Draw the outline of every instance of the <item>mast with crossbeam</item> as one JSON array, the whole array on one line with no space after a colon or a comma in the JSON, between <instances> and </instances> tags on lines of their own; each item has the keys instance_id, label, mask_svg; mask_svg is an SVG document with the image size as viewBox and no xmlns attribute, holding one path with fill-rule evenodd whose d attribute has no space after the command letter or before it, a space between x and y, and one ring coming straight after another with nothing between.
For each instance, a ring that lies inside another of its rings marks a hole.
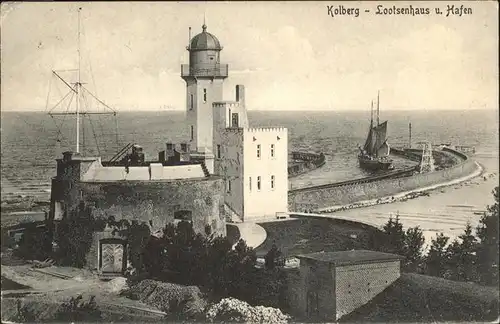
<instances>
[{"instance_id":1,"label":"mast with crossbeam","mask_svg":"<svg viewBox=\"0 0 500 324\"><path fill-rule=\"evenodd\" d=\"M81 6L78 10L78 32L77 43L78 65L78 69L62 70L60 71L52 70L52 74L67 87L69 92L60 100L52 108L48 113L52 117L62 115L72 115L76 116L76 141L75 145L76 153L80 153L80 131L81 117L93 115L111 115L116 116L116 111L101 100L87 89L81 79L81 46L80 42L81 34ZM93 112L82 109L82 104L81 100L84 94L88 94L95 100L108 110L104 111ZM73 100L73 96L77 96L75 101L76 107L75 111L69 111L69 107L65 112L54 112L55 109L62 104L62 103L70 94L70 105ZM66 72L69 71L77 71L77 78L76 82L69 82L58 72ZM99 147L97 147L98 151Z\"/></svg>"}]
</instances>

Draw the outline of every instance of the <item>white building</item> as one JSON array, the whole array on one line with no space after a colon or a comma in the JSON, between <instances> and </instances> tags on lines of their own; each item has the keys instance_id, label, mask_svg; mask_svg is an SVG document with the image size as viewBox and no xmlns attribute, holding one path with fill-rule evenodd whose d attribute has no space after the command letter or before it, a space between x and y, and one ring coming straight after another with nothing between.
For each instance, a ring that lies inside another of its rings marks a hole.
<instances>
[{"instance_id":1,"label":"white building","mask_svg":"<svg viewBox=\"0 0 500 324\"><path fill-rule=\"evenodd\" d=\"M182 66L181 74L187 85L187 120L190 131L192 147L195 151L190 155L205 161L209 172L223 176L226 183L225 204L232 214L243 221L265 217L275 217L277 213L287 212L288 200L288 133L285 127L250 127L245 106L245 94L243 85L236 86L236 101L223 101L223 80L228 77L228 64L220 64L220 52L222 48L216 37L206 31L207 26L203 25L203 31L191 39L188 49L190 53L190 64Z\"/></svg>"}]
</instances>

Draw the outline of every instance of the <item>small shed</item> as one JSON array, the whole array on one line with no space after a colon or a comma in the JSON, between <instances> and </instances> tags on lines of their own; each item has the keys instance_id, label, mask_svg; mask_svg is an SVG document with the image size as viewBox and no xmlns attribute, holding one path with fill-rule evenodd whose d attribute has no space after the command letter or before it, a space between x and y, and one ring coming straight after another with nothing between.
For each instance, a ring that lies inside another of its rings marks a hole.
<instances>
[{"instance_id":1,"label":"small shed","mask_svg":"<svg viewBox=\"0 0 500 324\"><path fill-rule=\"evenodd\" d=\"M400 262L403 257L398 255L366 250L353 250L349 251L329 252L319 252L296 256L300 261L299 273L294 283L289 289L289 307L296 310L298 316L303 316L309 319L327 321L337 320L365 304L388 287L400 277Z\"/></svg>"}]
</instances>

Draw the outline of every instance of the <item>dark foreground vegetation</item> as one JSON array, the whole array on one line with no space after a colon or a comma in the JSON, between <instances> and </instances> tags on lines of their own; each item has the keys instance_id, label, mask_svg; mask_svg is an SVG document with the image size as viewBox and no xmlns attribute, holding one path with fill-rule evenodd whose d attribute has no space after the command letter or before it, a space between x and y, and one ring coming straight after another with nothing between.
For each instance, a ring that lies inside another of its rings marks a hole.
<instances>
[{"instance_id":1,"label":"dark foreground vegetation","mask_svg":"<svg viewBox=\"0 0 500 324\"><path fill-rule=\"evenodd\" d=\"M384 231L387 241L381 248L385 251L406 256L402 266L404 272L414 272L456 281L473 282L483 285L498 287L499 241L499 186L493 190L494 204L488 207L486 212L481 218L474 235L472 226L468 224L459 238L449 242L450 238L440 233L431 242L430 248L427 254L423 253L425 239L420 227L408 228L405 232L398 218L389 220L384 227Z\"/></svg>"},{"instance_id":2,"label":"dark foreground vegetation","mask_svg":"<svg viewBox=\"0 0 500 324\"><path fill-rule=\"evenodd\" d=\"M235 232L232 239L214 236L208 228L202 233L195 233L190 222L166 226L161 237L152 236L147 224L123 220L117 222L112 216L105 219L94 219L85 208L59 226L59 232L54 239L52 227L48 226L44 229L29 228L21 240L15 254L22 257L42 260L51 257L61 265L82 267L91 245L92 233L107 226L113 228L115 234L126 239L131 266L126 273L131 290L127 297L147 301L174 314L182 314L183 318L169 318L173 321L186 320L192 321L201 320L202 311L209 304L228 297L234 297L254 305L261 305L286 309L285 293L287 272L284 268L284 258L296 254L323 250L370 249L400 254L405 257L402 277L383 293L348 317L357 320L382 322L391 321L436 321L455 320L466 321L494 319L498 316L498 289L481 287L469 282L492 286L498 286L498 210L499 192L498 187L493 191L495 202L481 219L474 235L470 224L459 238L448 244L449 239L442 234L433 239L428 254L423 253L424 237L419 227L404 229L398 218L389 220L381 232L370 228L356 228L346 223L332 223L326 228L323 222L311 222L295 221L264 224L269 233L268 240L257 251L249 247L240 239L233 249ZM79 298L68 301L58 308L58 319L96 321L102 316L93 299L86 301ZM193 287L189 298L172 298L173 302L149 297L154 290L177 291L183 291L186 286ZM255 268L257 254L265 256L265 268ZM30 317L29 311L19 309L19 316ZM79 319L86 312L91 318ZM53 240L59 248L53 250Z\"/></svg>"}]
</instances>

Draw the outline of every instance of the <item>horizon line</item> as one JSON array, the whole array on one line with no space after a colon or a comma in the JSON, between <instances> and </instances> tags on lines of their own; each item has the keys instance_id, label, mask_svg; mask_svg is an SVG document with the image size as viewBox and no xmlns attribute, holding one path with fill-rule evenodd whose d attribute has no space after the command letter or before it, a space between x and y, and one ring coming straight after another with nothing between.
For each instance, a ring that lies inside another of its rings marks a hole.
<instances>
[{"instance_id":1,"label":"horizon line","mask_svg":"<svg viewBox=\"0 0 500 324\"><path fill-rule=\"evenodd\" d=\"M331 109L266 109L247 109L247 111L264 112L363 112L367 109L343 109L339 110ZM437 111L464 111L469 110L473 111L490 110L496 110L499 108L483 108L455 108L451 109L441 108L434 108L430 110L426 110L425 108L414 108L392 109L384 109L384 111L389 112L419 111L424 111L428 112ZM146 109L135 109L117 110L116 113L137 112L188 112L184 109ZM12 112L21 113L47 113L39 110L6 110L0 109L0 113L8 113Z\"/></svg>"}]
</instances>

